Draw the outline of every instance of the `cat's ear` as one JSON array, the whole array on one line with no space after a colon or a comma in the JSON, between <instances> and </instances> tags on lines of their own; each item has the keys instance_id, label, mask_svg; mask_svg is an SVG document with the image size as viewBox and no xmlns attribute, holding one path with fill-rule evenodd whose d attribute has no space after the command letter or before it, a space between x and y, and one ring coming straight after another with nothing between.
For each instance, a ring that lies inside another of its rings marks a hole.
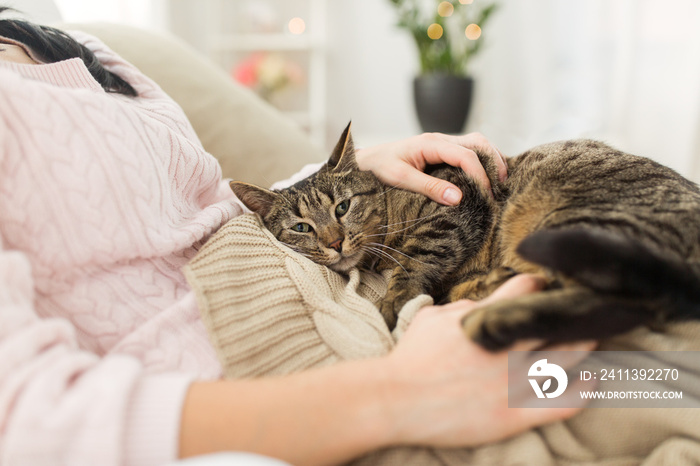
<instances>
[{"instance_id":1,"label":"cat's ear","mask_svg":"<svg viewBox=\"0 0 700 466\"><path fill-rule=\"evenodd\" d=\"M355 152L354 145L351 134L351 121L343 132L330 157L327 163L330 169L351 169L358 168L355 158Z\"/></svg>"},{"instance_id":2,"label":"cat's ear","mask_svg":"<svg viewBox=\"0 0 700 466\"><path fill-rule=\"evenodd\" d=\"M240 201L249 209L254 212L265 218L270 211L272 207L279 199L280 195L270 190L247 183L235 181L231 181L230 186L233 191Z\"/></svg>"}]
</instances>

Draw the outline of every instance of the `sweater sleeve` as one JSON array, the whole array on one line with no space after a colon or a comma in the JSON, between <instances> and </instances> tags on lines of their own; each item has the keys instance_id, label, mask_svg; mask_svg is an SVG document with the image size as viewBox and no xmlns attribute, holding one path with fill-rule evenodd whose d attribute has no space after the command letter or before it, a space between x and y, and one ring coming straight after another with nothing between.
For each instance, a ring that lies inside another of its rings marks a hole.
<instances>
[{"instance_id":1,"label":"sweater sleeve","mask_svg":"<svg viewBox=\"0 0 700 466\"><path fill-rule=\"evenodd\" d=\"M190 381L188 376L172 374L144 375L140 362L127 356L109 356L102 358L78 348L74 327L62 319L40 319L33 310L33 283L30 265L22 253L0 249L0 464L48 464L162 464L176 458L181 406Z\"/></svg>"}]
</instances>

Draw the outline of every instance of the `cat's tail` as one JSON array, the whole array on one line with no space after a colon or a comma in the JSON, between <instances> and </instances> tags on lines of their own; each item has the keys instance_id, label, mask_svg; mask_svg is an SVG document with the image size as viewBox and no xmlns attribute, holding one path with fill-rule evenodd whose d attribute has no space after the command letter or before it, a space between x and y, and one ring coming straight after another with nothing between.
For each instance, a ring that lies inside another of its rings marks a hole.
<instances>
[{"instance_id":1,"label":"cat's tail","mask_svg":"<svg viewBox=\"0 0 700 466\"><path fill-rule=\"evenodd\" d=\"M599 292L636 299L648 300L668 318L700 317L700 264L691 264L678 258L662 254L641 243L601 229L581 229L574 228L544 230L534 233L523 240L517 252L526 259L562 274Z\"/></svg>"}]
</instances>

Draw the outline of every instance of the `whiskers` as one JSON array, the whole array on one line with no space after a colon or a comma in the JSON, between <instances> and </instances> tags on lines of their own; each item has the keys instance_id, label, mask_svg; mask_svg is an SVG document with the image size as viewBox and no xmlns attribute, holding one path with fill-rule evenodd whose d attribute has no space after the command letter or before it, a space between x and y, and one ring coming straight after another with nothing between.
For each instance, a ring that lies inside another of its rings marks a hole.
<instances>
[{"instance_id":1,"label":"whiskers","mask_svg":"<svg viewBox=\"0 0 700 466\"><path fill-rule=\"evenodd\" d=\"M387 260L395 262L408 276L410 274L401 263L390 253L384 249L387 249L396 253L408 259L424 265L429 265L396 249L380 243L369 242L362 245L360 248L368 254L379 258L386 261Z\"/></svg>"},{"instance_id":2,"label":"whiskers","mask_svg":"<svg viewBox=\"0 0 700 466\"><path fill-rule=\"evenodd\" d=\"M395 262L408 276L408 273L398 260L397 260L390 254L376 247L370 246L369 244L379 244L377 243L370 243L366 245L362 245L361 249L369 255L377 257L380 259L385 260L390 259L388 260Z\"/></svg>"},{"instance_id":3,"label":"whiskers","mask_svg":"<svg viewBox=\"0 0 700 466\"><path fill-rule=\"evenodd\" d=\"M422 217L384 225L380 225L373 228L374 231L387 230L380 233L362 233L362 240L370 240L361 246L362 250L369 254L382 260L396 263L407 275L409 274L406 269L396 257L398 255L402 256L410 260L425 265L427 264L399 250L380 242L369 242L373 240L378 241L386 241L384 238L392 234L400 233L415 227L422 223L435 217L440 212L436 212Z\"/></svg>"},{"instance_id":4,"label":"whiskers","mask_svg":"<svg viewBox=\"0 0 700 466\"><path fill-rule=\"evenodd\" d=\"M377 247L382 247L388 249L397 253L409 259L417 262L424 265L429 265L396 249L380 243L367 243L367 245ZM387 252L385 251L381 251L385 253Z\"/></svg>"}]
</instances>

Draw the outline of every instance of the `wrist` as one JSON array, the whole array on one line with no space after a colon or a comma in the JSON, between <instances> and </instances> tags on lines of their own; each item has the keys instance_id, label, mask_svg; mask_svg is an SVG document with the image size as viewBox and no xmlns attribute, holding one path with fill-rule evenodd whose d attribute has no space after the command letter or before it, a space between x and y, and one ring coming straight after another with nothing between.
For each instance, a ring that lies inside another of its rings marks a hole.
<instances>
[{"instance_id":1,"label":"wrist","mask_svg":"<svg viewBox=\"0 0 700 466\"><path fill-rule=\"evenodd\" d=\"M247 380L194 383L183 411L180 452L183 457L220 451L248 451L282 459L293 464L331 464L345 462L367 453L396 443L396 422L391 416L391 385L387 375L387 358L380 358L346 362L333 366L286 376Z\"/></svg>"},{"instance_id":2,"label":"wrist","mask_svg":"<svg viewBox=\"0 0 700 466\"><path fill-rule=\"evenodd\" d=\"M429 393L423 393L423 389L427 386L426 381L418 381L405 371L400 361L390 355L377 362L381 372L377 377L375 392L377 401L381 404L383 422L381 435L384 442L382 446L399 445L409 445L419 443L416 427L420 430L421 417L416 408L422 406L425 399L429 398Z\"/></svg>"},{"instance_id":3,"label":"wrist","mask_svg":"<svg viewBox=\"0 0 700 466\"><path fill-rule=\"evenodd\" d=\"M346 400L345 407L349 432L346 438L351 439L355 436L353 449L360 453L364 453L391 446L399 443L397 424L398 424L396 402L399 394L394 392L395 385L391 379L390 362L387 357L346 362L337 367L343 375L338 374L338 381L346 377Z\"/></svg>"}]
</instances>

